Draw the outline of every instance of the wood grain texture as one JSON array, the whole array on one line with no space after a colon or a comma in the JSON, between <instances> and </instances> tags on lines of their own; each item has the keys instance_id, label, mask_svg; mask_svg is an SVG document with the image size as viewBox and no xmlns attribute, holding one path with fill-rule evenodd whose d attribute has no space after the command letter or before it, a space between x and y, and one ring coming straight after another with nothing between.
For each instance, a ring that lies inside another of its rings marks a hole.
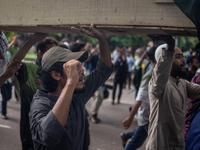
<instances>
[{"instance_id":1,"label":"wood grain texture","mask_svg":"<svg viewBox=\"0 0 200 150\"><path fill-rule=\"evenodd\" d=\"M70 29L70 26L76 25L78 21L86 27L93 23L98 27L103 29L108 34L118 34L145 35L153 32L166 34L188 36L196 36L196 29L194 25L181 11L174 3L166 3L164 1L170 2L172 0L102 0L16 0L8 0L4 1L0 1L0 8L1 12L0 17L0 30L12 31L33 32L63 33L76 33ZM164 3L156 3L159 1L163 1Z\"/></svg>"}]
</instances>

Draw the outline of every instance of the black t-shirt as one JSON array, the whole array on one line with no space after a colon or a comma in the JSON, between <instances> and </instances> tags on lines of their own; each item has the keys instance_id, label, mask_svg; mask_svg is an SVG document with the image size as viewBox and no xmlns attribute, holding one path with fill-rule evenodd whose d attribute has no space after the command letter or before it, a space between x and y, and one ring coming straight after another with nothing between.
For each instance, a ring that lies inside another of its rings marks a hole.
<instances>
[{"instance_id":1,"label":"black t-shirt","mask_svg":"<svg viewBox=\"0 0 200 150\"><path fill-rule=\"evenodd\" d=\"M190 82L191 82L192 78L194 77L195 73L193 75L190 71L186 70L186 74L184 78L185 79Z\"/></svg>"},{"instance_id":2,"label":"black t-shirt","mask_svg":"<svg viewBox=\"0 0 200 150\"><path fill-rule=\"evenodd\" d=\"M119 82L121 81L124 82L126 79L128 71L128 67L127 63L123 60L119 61L116 61L115 65L114 63L115 72L115 76L114 80L116 81L120 81Z\"/></svg>"}]
</instances>

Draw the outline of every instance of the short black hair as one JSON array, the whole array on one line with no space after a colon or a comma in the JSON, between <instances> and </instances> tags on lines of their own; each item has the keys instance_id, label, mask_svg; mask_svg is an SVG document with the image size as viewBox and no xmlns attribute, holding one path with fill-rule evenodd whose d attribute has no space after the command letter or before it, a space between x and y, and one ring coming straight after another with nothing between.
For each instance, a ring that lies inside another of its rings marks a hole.
<instances>
[{"instance_id":1,"label":"short black hair","mask_svg":"<svg viewBox=\"0 0 200 150\"><path fill-rule=\"evenodd\" d=\"M74 43L70 43L69 49L73 52L78 52L82 49L81 48L85 47L85 43L83 42L72 42Z\"/></svg>"},{"instance_id":2,"label":"short black hair","mask_svg":"<svg viewBox=\"0 0 200 150\"><path fill-rule=\"evenodd\" d=\"M37 73L39 76L39 78L42 82L42 84L45 90L49 92L53 92L57 89L58 85L57 81L54 79L53 78L51 75L51 73L53 70L61 74L62 77L63 75L63 64L66 62L56 62L51 68L50 67L48 71L46 71L42 70L42 67L40 66L37 71Z\"/></svg>"},{"instance_id":3,"label":"short black hair","mask_svg":"<svg viewBox=\"0 0 200 150\"><path fill-rule=\"evenodd\" d=\"M50 37L46 37L45 39L41 41L36 44L36 48L37 52L40 51L43 53L45 53L45 52L47 45L51 44L55 44L57 47L58 43L54 38Z\"/></svg>"},{"instance_id":4,"label":"short black hair","mask_svg":"<svg viewBox=\"0 0 200 150\"><path fill-rule=\"evenodd\" d=\"M187 60L186 61L186 62L189 66L189 63L193 63L193 59L197 59L198 60L196 56L188 56Z\"/></svg>"}]
</instances>

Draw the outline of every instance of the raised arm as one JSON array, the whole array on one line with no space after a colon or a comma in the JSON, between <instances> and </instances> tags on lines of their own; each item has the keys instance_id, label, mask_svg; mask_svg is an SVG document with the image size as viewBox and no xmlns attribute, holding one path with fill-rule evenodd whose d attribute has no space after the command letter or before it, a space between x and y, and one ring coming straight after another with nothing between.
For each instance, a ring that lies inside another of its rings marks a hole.
<instances>
[{"instance_id":1,"label":"raised arm","mask_svg":"<svg viewBox=\"0 0 200 150\"><path fill-rule=\"evenodd\" d=\"M147 52L145 51L142 55L138 64L138 66L141 66L143 61L147 56Z\"/></svg>"},{"instance_id":2,"label":"raised arm","mask_svg":"<svg viewBox=\"0 0 200 150\"><path fill-rule=\"evenodd\" d=\"M154 93L154 94L158 94L158 95L162 93L165 88L166 85L170 75L171 70L174 57L174 46L175 42L173 38L171 36L165 35L150 35L150 36L154 41L157 40L161 40L167 43L167 47L166 45L162 45L157 48L156 53L159 53L160 55L159 59L156 61L158 61L155 67L153 72L152 79L150 82L150 84Z\"/></svg>"},{"instance_id":3,"label":"raised arm","mask_svg":"<svg viewBox=\"0 0 200 150\"><path fill-rule=\"evenodd\" d=\"M44 33L37 33L33 34L33 35L30 40L23 45L14 55L11 59L11 61L16 60L18 61L16 62L21 62L21 61L25 56L29 50L33 45L39 41L43 40L48 34Z\"/></svg>"},{"instance_id":4,"label":"raised arm","mask_svg":"<svg viewBox=\"0 0 200 150\"><path fill-rule=\"evenodd\" d=\"M110 51L109 46L107 42L105 34L101 31L94 28L94 24L91 24L90 28L89 29L91 30L87 30L81 27L80 23L78 23L77 26L77 28L73 27L71 28L74 29L82 33L88 34L87 35L98 39L99 40L100 54L100 59L103 63L109 67L113 66L112 65Z\"/></svg>"},{"instance_id":5,"label":"raised arm","mask_svg":"<svg viewBox=\"0 0 200 150\"><path fill-rule=\"evenodd\" d=\"M19 40L19 38L18 34L9 44L8 46L8 50L10 50L15 43L16 45L18 38Z\"/></svg>"},{"instance_id":6,"label":"raised arm","mask_svg":"<svg viewBox=\"0 0 200 150\"><path fill-rule=\"evenodd\" d=\"M52 110L53 113L57 119L60 124L64 127L67 121L68 115L70 108L72 97L76 86L78 82L80 77L78 76L82 73L82 66L81 62L80 62L76 60L72 60L67 62L63 65L64 71L64 75L67 79L66 83L55 105Z\"/></svg>"},{"instance_id":7,"label":"raised arm","mask_svg":"<svg viewBox=\"0 0 200 150\"><path fill-rule=\"evenodd\" d=\"M148 35L153 41L157 41L161 40L167 43L168 45L168 50L170 51L174 51L175 43L175 41L172 36L166 35Z\"/></svg>"}]
</instances>

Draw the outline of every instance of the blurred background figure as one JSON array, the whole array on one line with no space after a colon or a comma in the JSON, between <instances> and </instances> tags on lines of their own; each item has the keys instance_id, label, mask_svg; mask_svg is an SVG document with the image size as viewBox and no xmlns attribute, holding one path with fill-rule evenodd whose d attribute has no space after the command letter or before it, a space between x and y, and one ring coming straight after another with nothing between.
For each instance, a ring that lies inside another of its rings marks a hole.
<instances>
[{"instance_id":1,"label":"blurred background figure","mask_svg":"<svg viewBox=\"0 0 200 150\"><path fill-rule=\"evenodd\" d=\"M136 59L134 65L134 73L133 84L135 88L136 92L135 97L137 97L137 95L139 88L142 77L146 72L146 70L148 66L150 63L148 59L147 58L147 52L145 48L143 46L142 48L138 48L136 51L137 58Z\"/></svg>"},{"instance_id":2,"label":"blurred background figure","mask_svg":"<svg viewBox=\"0 0 200 150\"><path fill-rule=\"evenodd\" d=\"M11 79L9 79L11 78L7 79L1 87L1 90L2 100L0 100L1 104L0 102L1 117L4 119L8 119L7 114L6 116L7 112L7 102L12 96L12 88ZM10 61L11 57L11 55L9 51L7 51L8 49L8 43L7 39L5 35L1 30L0 32L0 48L2 57L0 61L1 66L0 69L0 74L2 74L3 73L7 63Z\"/></svg>"},{"instance_id":3,"label":"blurred background figure","mask_svg":"<svg viewBox=\"0 0 200 150\"><path fill-rule=\"evenodd\" d=\"M130 49L126 54L126 60L128 67L127 80L128 78L128 89L131 89L132 79L132 68L134 64L134 59L132 53L132 49Z\"/></svg>"},{"instance_id":4,"label":"blurred background figure","mask_svg":"<svg viewBox=\"0 0 200 150\"><path fill-rule=\"evenodd\" d=\"M7 101L11 99L12 95L12 87L11 80L9 77L2 86L1 89L2 100L1 101L1 117L4 119L9 119L6 114L7 114ZM11 57L11 55L9 51L7 51L5 58L6 62L7 62L6 64L10 61ZM0 74L2 74L5 68L5 66L2 68L0 68Z\"/></svg>"},{"instance_id":5,"label":"blurred background figure","mask_svg":"<svg viewBox=\"0 0 200 150\"><path fill-rule=\"evenodd\" d=\"M138 96L137 96L131 111L130 115L122 122L125 129L128 129L131 125L135 115L138 111L138 127L130 132L126 133L122 133L120 134L122 141L123 146L124 148L126 146L125 150L134 150L140 147L146 139L148 134L149 119L150 107L149 99L148 94L148 84L152 76L153 69L156 64L155 57L154 58L155 51L157 47L153 47L149 49L147 53L148 56L151 61L151 69L147 72L146 72L142 78L141 84L139 89ZM127 140L131 138L130 142L129 142L126 147Z\"/></svg>"},{"instance_id":6,"label":"blurred background figure","mask_svg":"<svg viewBox=\"0 0 200 150\"><path fill-rule=\"evenodd\" d=\"M186 146L186 150L196 149L200 149L199 136L200 138L200 126L199 122L200 116L200 99L188 99L187 108L186 118L185 123L185 136ZM200 65L195 75L192 79L191 82L198 84L200 84ZM195 48L196 53L197 51L197 58L199 63L200 61L200 43L198 43Z\"/></svg>"},{"instance_id":7,"label":"blurred background figure","mask_svg":"<svg viewBox=\"0 0 200 150\"><path fill-rule=\"evenodd\" d=\"M88 59L85 63L84 61L84 67L85 75L88 75L90 72L90 64L89 60L91 58L88 58ZM86 42L85 46L85 50L89 53L91 53L91 51L93 48L93 47L92 43L88 42ZM90 56L89 55L89 57L90 57Z\"/></svg>"},{"instance_id":8,"label":"blurred background figure","mask_svg":"<svg viewBox=\"0 0 200 150\"><path fill-rule=\"evenodd\" d=\"M198 62L198 60L196 56L190 55L192 56L188 56L186 62L186 63L188 66L188 68L186 70L186 74L184 78L185 79L190 82L194 76L199 67Z\"/></svg>"},{"instance_id":9,"label":"blurred background figure","mask_svg":"<svg viewBox=\"0 0 200 150\"><path fill-rule=\"evenodd\" d=\"M119 46L116 46L115 49L114 49L112 54L113 62L114 64L117 60L118 56Z\"/></svg>"},{"instance_id":10,"label":"blurred background figure","mask_svg":"<svg viewBox=\"0 0 200 150\"><path fill-rule=\"evenodd\" d=\"M11 42L9 43L8 50L10 51L11 55L12 58L13 56L16 52L17 52L19 48L19 43L20 45L19 41L19 37L20 36L16 35L11 38ZM20 94L20 90L19 83L16 77L15 76L14 74L11 78L12 84L14 86L14 90L16 101L20 101L21 99Z\"/></svg>"},{"instance_id":11,"label":"blurred background figure","mask_svg":"<svg viewBox=\"0 0 200 150\"><path fill-rule=\"evenodd\" d=\"M149 45L147 47L147 51L154 46L154 45L153 41L149 41L147 45Z\"/></svg>"},{"instance_id":12,"label":"blurred background figure","mask_svg":"<svg viewBox=\"0 0 200 150\"><path fill-rule=\"evenodd\" d=\"M186 61L190 55L191 56L192 56L194 51L193 50L192 48L189 48L189 53L185 55ZM188 68L188 64L186 64L186 68Z\"/></svg>"},{"instance_id":13,"label":"blurred background figure","mask_svg":"<svg viewBox=\"0 0 200 150\"><path fill-rule=\"evenodd\" d=\"M69 47L69 43L68 40L69 42L68 38L63 38L60 43L61 44L63 44L67 46L68 47Z\"/></svg>"},{"instance_id":14,"label":"blurred background figure","mask_svg":"<svg viewBox=\"0 0 200 150\"><path fill-rule=\"evenodd\" d=\"M124 83L125 83L128 71L128 66L126 62L123 58L123 53L124 52L120 51L118 53L118 58L114 65L115 73L113 87L112 102L111 104L114 105L115 103L115 95L117 87L118 84L119 86L119 90L117 100L117 104L120 104L120 100L121 96Z\"/></svg>"}]
</instances>

